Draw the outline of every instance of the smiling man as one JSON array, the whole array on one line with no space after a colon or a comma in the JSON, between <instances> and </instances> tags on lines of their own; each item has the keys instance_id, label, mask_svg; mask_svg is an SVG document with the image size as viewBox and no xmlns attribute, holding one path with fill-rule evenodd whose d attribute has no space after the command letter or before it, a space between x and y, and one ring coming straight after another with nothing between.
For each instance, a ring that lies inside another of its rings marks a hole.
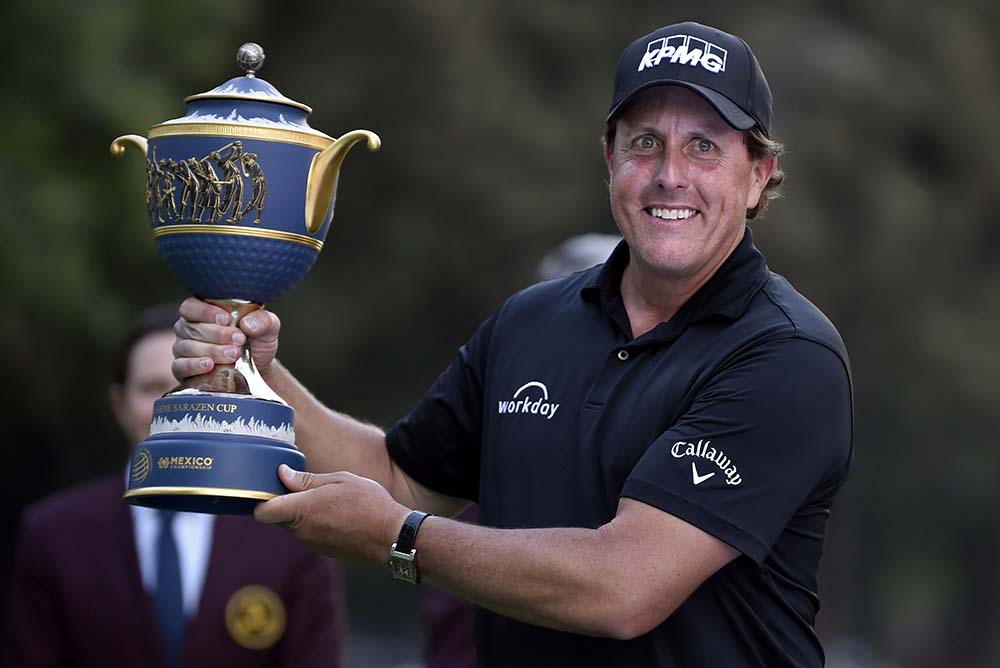
<instances>
[{"instance_id":1,"label":"smiling man","mask_svg":"<svg viewBox=\"0 0 1000 668\"><path fill-rule=\"evenodd\" d=\"M276 316L259 310L233 329L222 310L193 299L182 304L174 373L181 378L206 372L217 362L231 362L246 341L269 384L296 408L298 441L315 473L279 472L292 492L257 506L257 520L282 524L323 553L384 563L402 580L429 580L483 607L477 626L478 657L482 666L815 667L825 660L813 627L819 604L816 578L829 509L847 474L852 455L851 381L846 351L832 323L765 263L746 224L764 208L783 178L776 161L782 146L771 139L772 96L756 58L741 38L703 25L682 22L633 41L619 60L605 140L612 212L624 238L605 264L519 292L482 325L410 414L385 433L321 406L274 358L279 327ZM479 527L444 519L474 499L480 504Z\"/></svg>"}]
</instances>

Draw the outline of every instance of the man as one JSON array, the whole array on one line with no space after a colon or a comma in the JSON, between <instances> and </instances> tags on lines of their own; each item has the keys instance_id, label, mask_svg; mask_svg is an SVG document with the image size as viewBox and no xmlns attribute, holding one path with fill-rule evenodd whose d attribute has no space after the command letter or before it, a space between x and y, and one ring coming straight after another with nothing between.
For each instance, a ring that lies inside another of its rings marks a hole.
<instances>
[{"instance_id":1,"label":"man","mask_svg":"<svg viewBox=\"0 0 1000 668\"><path fill-rule=\"evenodd\" d=\"M6 642L7 665L19 668L109 666L296 666L335 667L341 665L344 614L340 576L332 561L314 553L287 533L242 517L218 517L187 513L172 514L123 504L124 471L44 500L26 511L14 565ZM176 309L165 306L148 310L138 317L118 355L110 398L115 417L132 447L147 438L154 400L176 385L170 373Z\"/></svg>"},{"instance_id":2,"label":"man","mask_svg":"<svg viewBox=\"0 0 1000 668\"><path fill-rule=\"evenodd\" d=\"M625 240L603 266L517 293L482 325L411 413L385 433L322 407L274 358L279 326L275 315L258 311L229 329L223 311L192 299L182 304L174 374L184 378L234 360L246 339L268 383L297 408L300 445L315 473L278 471L293 492L257 506L257 519L281 524L322 552L389 564L397 578L427 580L486 609L476 625L479 661L484 666L822 666L824 654L813 630L818 605L816 575L828 513L848 470L852 452L851 389L846 351L832 323L765 264L745 223L763 208L781 180L776 157L782 147L771 139L772 97L758 62L744 40L713 28L685 22L663 28L629 45L619 61L605 143L612 213ZM443 519L470 500L478 500L480 527Z\"/></svg>"}]
</instances>

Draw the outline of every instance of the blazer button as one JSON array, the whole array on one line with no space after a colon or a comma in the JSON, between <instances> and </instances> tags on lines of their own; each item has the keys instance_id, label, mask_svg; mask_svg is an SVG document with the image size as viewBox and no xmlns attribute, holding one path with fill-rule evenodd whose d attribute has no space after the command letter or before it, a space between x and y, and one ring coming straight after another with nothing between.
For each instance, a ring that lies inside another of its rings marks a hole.
<instances>
[{"instance_id":1,"label":"blazer button","mask_svg":"<svg viewBox=\"0 0 1000 668\"><path fill-rule=\"evenodd\" d=\"M618 351L617 355L618 359L622 361L626 361L629 357L629 353L626 349L622 349Z\"/></svg>"}]
</instances>

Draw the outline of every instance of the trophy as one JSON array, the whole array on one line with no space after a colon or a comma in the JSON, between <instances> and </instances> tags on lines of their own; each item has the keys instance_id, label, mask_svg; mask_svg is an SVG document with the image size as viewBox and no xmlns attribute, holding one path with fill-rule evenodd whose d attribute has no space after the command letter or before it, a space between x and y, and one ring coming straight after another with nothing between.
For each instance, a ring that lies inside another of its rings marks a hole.
<instances>
[{"instance_id":1,"label":"trophy","mask_svg":"<svg viewBox=\"0 0 1000 668\"><path fill-rule=\"evenodd\" d=\"M236 60L246 72L205 93L186 97L187 115L151 127L148 138L128 134L113 140L110 153L120 156L129 145L138 148L146 158L146 204L157 252L184 286L192 293L229 311L231 324L289 290L307 273L321 249L332 218L339 172L348 150L362 139L373 152L381 146L377 134L359 129L335 139L308 126L310 107L283 96L274 86L256 76L265 58L259 44L241 45ZM257 503L287 491L276 475L280 463L302 470L306 460L294 443L294 411L264 381L255 368L246 346L235 364L217 364L210 373L191 378L155 402L149 437L133 450L124 500L129 503L167 509L218 514L250 514Z\"/></svg>"}]
</instances>

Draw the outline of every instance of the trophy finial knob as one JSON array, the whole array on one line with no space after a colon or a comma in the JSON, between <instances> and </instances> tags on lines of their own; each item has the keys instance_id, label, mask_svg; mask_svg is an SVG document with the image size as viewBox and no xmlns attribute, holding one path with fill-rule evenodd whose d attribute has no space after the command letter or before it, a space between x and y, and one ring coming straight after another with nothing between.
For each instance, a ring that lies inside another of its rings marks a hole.
<instances>
[{"instance_id":1,"label":"trophy finial knob","mask_svg":"<svg viewBox=\"0 0 1000 668\"><path fill-rule=\"evenodd\" d=\"M248 42L240 46L237 55L237 62L246 72L246 77L254 77L256 72L263 64L265 57L263 48L258 44L252 42Z\"/></svg>"}]
</instances>

